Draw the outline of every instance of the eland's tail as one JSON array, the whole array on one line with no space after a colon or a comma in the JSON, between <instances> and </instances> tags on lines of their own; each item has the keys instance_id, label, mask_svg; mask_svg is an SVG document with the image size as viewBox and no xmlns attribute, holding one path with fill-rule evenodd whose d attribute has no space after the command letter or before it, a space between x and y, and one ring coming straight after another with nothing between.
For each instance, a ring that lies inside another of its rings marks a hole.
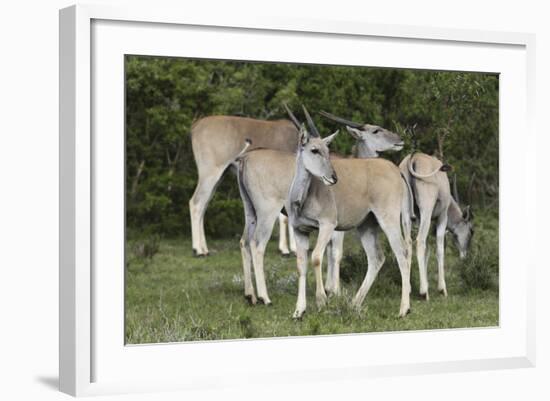
<instances>
[{"instance_id":1,"label":"eland's tail","mask_svg":"<svg viewBox=\"0 0 550 401\"><path fill-rule=\"evenodd\" d=\"M441 171L444 172L450 171L452 169L450 165L439 162L441 165L431 172L427 174L423 174L417 173L414 169L413 162L414 154L412 154L409 159L407 165L408 170L411 175L416 178L422 179L425 178L429 178L433 176L437 173Z\"/></svg>"},{"instance_id":2,"label":"eland's tail","mask_svg":"<svg viewBox=\"0 0 550 401\"><path fill-rule=\"evenodd\" d=\"M245 214L245 230L242 238L246 241L250 241L256 226L257 216L255 208L246 185L246 157L242 157L245 155L246 151L251 144L251 140L247 139L243 149L236 158L234 162L237 168L237 177L239 190L243 203Z\"/></svg>"},{"instance_id":3,"label":"eland's tail","mask_svg":"<svg viewBox=\"0 0 550 401\"><path fill-rule=\"evenodd\" d=\"M245 139L245 144L241 151L239 153L235 158L234 162L235 162L239 161L241 157L245 154L249 147L252 143L251 139L247 139L249 138Z\"/></svg>"},{"instance_id":4,"label":"eland's tail","mask_svg":"<svg viewBox=\"0 0 550 401\"><path fill-rule=\"evenodd\" d=\"M410 268L412 261L412 220L416 219L414 212L414 200L412 190L409 182L406 176L401 172L401 176L403 180L403 187L405 196L403 197L401 211L401 224L403 236L406 244L407 255L407 259Z\"/></svg>"}]
</instances>

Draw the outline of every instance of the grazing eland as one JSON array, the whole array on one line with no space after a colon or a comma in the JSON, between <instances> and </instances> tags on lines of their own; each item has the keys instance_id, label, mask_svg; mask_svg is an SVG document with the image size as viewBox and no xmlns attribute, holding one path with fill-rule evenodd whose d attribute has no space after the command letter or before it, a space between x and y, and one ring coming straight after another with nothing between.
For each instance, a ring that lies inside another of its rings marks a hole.
<instances>
[{"instance_id":1,"label":"grazing eland","mask_svg":"<svg viewBox=\"0 0 550 401\"><path fill-rule=\"evenodd\" d=\"M322 140L310 116L304 109L312 135L291 115L293 122L300 127L300 145L296 154L264 149L248 152L238 159L238 179L245 210L245 229L241 242L245 283L245 294L252 302L256 302L251 277L251 264L254 269L258 298L265 303L270 303L265 283L263 256L275 219L284 204L296 237L299 284L298 298L294 318L301 318L306 309L305 290L309 243L308 232L318 228L319 234L312 256L316 279L316 298L319 308L326 303L326 294L323 285L321 269L323 254L334 230L345 231L357 228L368 259L368 269L364 280L352 303L359 308L368 292L383 262L383 256L376 246L380 227L389 239L390 245L397 258L402 278L402 294L399 316L405 316L410 309L410 222L408 189L397 167L390 162L382 159L329 159L328 145L337 133Z\"/></svg>"},{"instance_id":2,"label":"grazing eland","mask_svg":"<svg viewBox=\"0 0 550 401\"><path fill-rule=\"evenodd\" d=\"M232 165L242 148L244 141L248 138L252 143L249 150L260 147L295 153L298 143L298 131L293 124L287 120L267 121L241 117L223 116L211 116L200 119L192 125L191 133L192 149L198 172L198 183L189 204L192 232L192 247L196 256L208 256L208 250L204 230L204 216L208 205L225 171Z\"/></svg>"},{"instance_id":3,"label":"grazing eland","mask_svg":"<svg viewBox=\"0 0 550 401\"><path fill-rule=\"evenodd\" d=\"M461 210L456 192L454 200L451 194L450 185L446 172L450 170L450 166L444 164L436 158L422 153L414 153L404 158L399 167L412 188L415 202L418 208L420 219L417 237L417 256L420 280L420 295L429 300L427 270L428 266L427 239L429 232L431 221L436 219L436 252L438 264L438 289L443 295L447 296L444 265L445 234L447 229L452 233L456 241L461 259L466 257L469 246L473 233L472 215L468 206Z\"/></svg>"}]
</instances>

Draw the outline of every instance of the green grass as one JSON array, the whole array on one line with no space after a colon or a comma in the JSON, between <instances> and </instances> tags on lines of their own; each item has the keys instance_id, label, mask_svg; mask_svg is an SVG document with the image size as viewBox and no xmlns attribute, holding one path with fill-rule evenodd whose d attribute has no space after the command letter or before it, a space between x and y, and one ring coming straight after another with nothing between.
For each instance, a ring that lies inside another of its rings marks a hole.
<instances>
[{"instance_id":1,"label":"green grass","mask_svg":"<svg viewBox=\"0 0 550 401\"><path fill-rule=\"evenodd\" d=\"M218 240L209 239L210 256L206 258L193 258L189 239L161 239L155 255L137 253L136 241L129 241L127 245L126 288L125 292L126 314L126 342L130 344L268 337L453 328L498 326L498 220L494 218L476 216L476 230L470 257L461 262L448 234L446 256L446 279L449 297L445 298L437 293L436 255L430 256L430 301L426 302L418 297L418 269L414 261L412 275L411 314L402 319L397 317L400 301L400 276L394 260L387 251L386 262L359 312L350 308L350 302L364 276L366 268L361 261L359 241L354 233L347 234L345 244L345 255L355 255L343 261L342 270L349 269L341 296L330 298L327 306L319 312L315 304L314 277L311 268L308 272L308 310L302 321L294 321L291 316L295 306L297 290L296 258L284 258L278 254L276 239L271 239L266 253L265 268L269 294L274 306L250 305L244 300L241 257L238 238ZM432 237L429 249L435 250Z\"/></svg>"}]
</instances>

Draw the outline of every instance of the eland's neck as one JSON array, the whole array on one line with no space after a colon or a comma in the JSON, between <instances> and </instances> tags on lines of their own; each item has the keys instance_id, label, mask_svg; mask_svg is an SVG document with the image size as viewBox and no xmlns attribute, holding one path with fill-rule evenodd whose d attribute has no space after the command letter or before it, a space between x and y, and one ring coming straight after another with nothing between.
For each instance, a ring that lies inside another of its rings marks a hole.
<instances>
[{"instance_id":1,"label":"eland's neck","mask_svg":"<svg viewBox=\"0 0 550 401\"><path fill-rule=\"evenodd\" d=\"M367 142L361 140L357 142L356 153L356 157L359 158L376 158L379 156L377 152L369 146Z\"/></svg>"},{"instance_id":2,"label":"eland's neck","mask_svg":"<svg viewBox=\"0 0 550 401\"><path fill-rule=\"evenodd\" d=\"M303 203L305 202L311 182L311 174L306 169L303 162L302 152L299 150L296 161L295 173L289 192L289 201L291 206L291 210L287 211L294 219L298 219Z\"/></svg>"}]
</instances>

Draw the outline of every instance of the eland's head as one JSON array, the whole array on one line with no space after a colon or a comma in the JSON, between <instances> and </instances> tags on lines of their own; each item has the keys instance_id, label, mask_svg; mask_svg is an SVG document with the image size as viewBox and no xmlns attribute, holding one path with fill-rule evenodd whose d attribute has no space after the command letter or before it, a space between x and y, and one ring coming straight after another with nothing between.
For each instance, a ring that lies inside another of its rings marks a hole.
<instances>
[{"instance_id":1,"label":"eland's head","mask_svg":"<svg viewBox=\"0 0 550 401\"><path fill-rule=\"evenodd\" d=\"M327 137L324 138L312 136L307 129L302 125L300 133L300 151L304 166L309 173L322 180L325 185L332 185L336 184L338 179L330 160L328 147L330 143L338 133L338 131Z\"/></svg>"},{"instance_id":2,"label":"eland's head","mask_svg":"<svg viewBox=\"0 0 550 401\"><path fill-rule=\"evenodd\" d=\"M387 151L398 151L402 149L404 145L402 138L397 134L379 126L363 123L359 123L339 117L327 112L321 111L320 114L325 117L331 120L339 123L345 125L347 130L358 143L358 148L360 152L363 145L370 152L376 153Z\"/></svg>"},{"instance_id":3,"label":"eland's head","mask_svg":"<svg viewBox=\"0 0 550 401\"><path fill-rule=\"evenodd\" d=\"M308 129L304 124L300 124L294 115L285 105L286 110L293 122L300 131L300 144L298 152L305 168L309 173L318 178L326 185L333 185L337 183L338 179L335 171L330 160L328 147L338 133L338 131L322 139L318 130L305 106L302 106L308 123Z\"/></svg>"},{"instance_id":4,"label":"eland's head","mask_svg":"<svg viewBox=\"0 0 550 401\"><path fill-rule=\"evenodd\" d=\"M452 232L455 243L459 251L460 259L465 259L467 255L474 232L473 225L473 216L471 211L470 206L466 206L463 210L461 218L454 226L451 232Z\"/></svg>"},{"instance_id":5,"label":"eland's head","mask_svg":"<svg viewBox=\"0 0 550 401\"><path fill-rule=\"evenodd\" d=\"M463 207L460 215L452 225L452 230L450 230L453 235L454 241L459 251L460 259L466 259L467 255L474 232L473 225L473 214L470 205ZM459 205L460 201L457 186L456 173L453 177L452 186L452 197L457 207L457 211L460 210Z\"/></svg>"}]
</instances>

